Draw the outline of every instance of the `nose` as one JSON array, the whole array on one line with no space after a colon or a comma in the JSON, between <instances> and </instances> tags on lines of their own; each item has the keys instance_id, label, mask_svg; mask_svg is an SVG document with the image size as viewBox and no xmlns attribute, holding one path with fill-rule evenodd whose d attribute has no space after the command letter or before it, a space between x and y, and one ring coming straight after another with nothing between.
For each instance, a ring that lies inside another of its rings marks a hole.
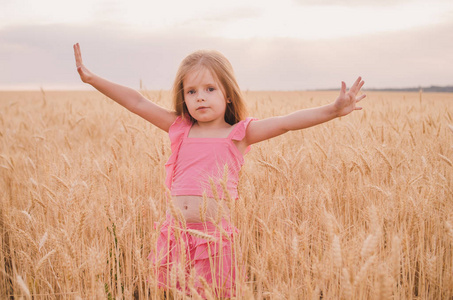
<instances>
[{"instance_id":1,"label":"nose","mask_svg":"<svg viewBox=\"0 0 453 300\"><path fill-rule=\"evenodd\" d=\"M198 92L197 95L197 102L201 102L205 101L205 98L203 92Z\"/></svg>"}]
</instances>

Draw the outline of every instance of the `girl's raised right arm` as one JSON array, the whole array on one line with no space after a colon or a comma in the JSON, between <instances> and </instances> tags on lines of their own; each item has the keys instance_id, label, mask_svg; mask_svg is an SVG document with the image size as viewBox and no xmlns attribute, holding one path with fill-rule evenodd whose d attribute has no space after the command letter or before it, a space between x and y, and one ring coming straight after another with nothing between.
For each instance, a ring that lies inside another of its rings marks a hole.
<instances>
[{"instance_id":1,"label":"girl's raised right arm","mask_svg":"<svg viewBox=\"0 0 453 300\"><path fill-rule=\"evenodd\" d=\"M137 91L131 88L114 83L94 74L85 67L83 63L79 44L78 43L73 46L77 70L82 81L91 85L105 95L134 113L145 119L161 129L167 132L177 117L175 113L159 106L147 99Z\"/></svg>"}]
</instances>

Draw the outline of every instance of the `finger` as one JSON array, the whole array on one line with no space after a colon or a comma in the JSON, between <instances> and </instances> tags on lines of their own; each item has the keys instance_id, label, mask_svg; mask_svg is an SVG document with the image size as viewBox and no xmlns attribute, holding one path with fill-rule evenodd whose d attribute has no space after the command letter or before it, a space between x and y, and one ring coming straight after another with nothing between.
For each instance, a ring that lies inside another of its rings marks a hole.
<instances>
[{"instance_id":1,"label":"finger","mask_svg":"<svg viewBox=\"0 0 453 300\"><path fill-rule=\"evenodd\" d=\"M361 79L360 75L353 84L352 87L354 87L358 86L359 82L360 84Z\"/></svg>"},{"instance_id":2,"label":"finger","mask_svg":"<svg viewBox=\"0 0 453 300\"><path fill-rule=\"evenodd\" d=\"M354 110L362 110L362 107L355 107Z\"/></svg>"},{"instance_id":3,"label":"finger","mask_svg":"<svg viewBox=\"0 0 453 300\"><path fill-rule=\"evenodd\" d=\"M79 58L78 48L77 44L74 44L73 47L74 51L74 55L76 62L76 66L78 63L78 56Z\"/></svg>"},{"instance_id":4,"label":"finger","mask_svg":"<svg viewBox=\"0 0 453 300\"><path fill-rule=\"evenodd\" d=\"M341 83L341 85L340 96L344 96L346 92L346 84L343 80Z\"/></svg>"},{"instance_id":5,"label":"finger","mask_svg":"<svg viewBox=\"0 0 453 300\"><path fill-rule=\"evenodd\" d=\"M79 63L82 64L82 58L81 53L80 46L77 42L76 47L76 57Z\"/></svg>"},{"instance_id":6,"label":"finger","mask_svg":"<svg viewBox=\"0 0 453 300\"><path fill-rule=\"evenodd\" d=\"M358 90L360 90L363 86L365 82L366 81L361 81L358 87Z\"/></svg>"},{"instance_id":7,"label":"finger","mask_svg":"<svg viewBox=\"0 0 453 300\"><path fill-rule=\"evenodd\" d=\"M361 89L358 87L361 81L361 76L359 76L349 90L352 92L357 93L358 89L359 90Z\"/></svg>"},{"instance_id":8,"label":"finger","mask_svg":"<svg viewBox=\"0 0 453 300\"><path fill-rule=\"evenodd\" d=\"M79 66L83 64L81 55L80 46L77 42L74 46L74 51L76 62L76 66Z\"/></svg>"},{"instance_id":9,"label":"finger","mask_svg":"<svg viewBox=\"0 0 453 300\"><path fill-rule=\"evenodd\" d=\"M366 94L362 94L364 95L360 95L359 98L358 96L356 102L358 102L365 98L366 96Z\"/></svg>"},{"instance_id":10,"label":"finger","mask_svg":"<svg viewBox=\"0 0 453 300\"><path fill-rule=\"evenodd\" d=\"M75 57L79 56L78 55L79 50L78 43L77 43L73 45L74 53Z\"/></svg>"}]
</instances>

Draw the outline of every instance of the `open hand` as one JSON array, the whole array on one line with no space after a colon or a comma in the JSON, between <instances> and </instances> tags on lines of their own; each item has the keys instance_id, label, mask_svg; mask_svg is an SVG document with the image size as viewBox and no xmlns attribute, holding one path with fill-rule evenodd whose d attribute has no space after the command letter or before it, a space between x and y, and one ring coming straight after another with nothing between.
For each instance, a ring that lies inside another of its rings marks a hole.
<instances>
[{"instance_id":1,"label":"open hand","mask_svg":"<svg viewBox=\"0 0 453 300\"><path fill-rule=\"evenodd\" d=\"M358 77L357 79L348 91L346 93L346 84L342 80L342 83L339 97L336 100L334 104L338 117L344 116L350 113L355 110L361 110L363 107L357 107L356 104L367 96L364 94L357 96L364 84L361 77Z\"/></svg>"},{"instance_id":2,"label":"open hand","mask_svg":"<svg viewBox=\"0 0 453 300\"><path fill-rule=\"evenodd\" d=\"M77 43L73 45L74 51L74 52L76 63L77 70L80 76L81 80L85 83L89 83L89 82L93 76L93 73L86 68L83 63L82 60L81 52L80 47L78 43Z\"/></svg>"}]
</instances>

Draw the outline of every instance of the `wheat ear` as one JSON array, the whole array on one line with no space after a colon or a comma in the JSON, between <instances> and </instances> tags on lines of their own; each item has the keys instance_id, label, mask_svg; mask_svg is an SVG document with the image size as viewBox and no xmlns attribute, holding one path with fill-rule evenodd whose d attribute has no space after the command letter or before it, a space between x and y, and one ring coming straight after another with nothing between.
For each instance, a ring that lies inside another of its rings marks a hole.
<instances>
[{"instance_id":1,"label":"wheat ear","mask_svg":"<svg viewBox=\"0 0 453 300\"><path fill-rule=\"evenodd\" d=\"M344 299L348 299L346 300L352 299L353 291L351 283L350 275L347 269L345 268L342 269L341 283L343 298Z\"/></svg>"},{"instance_id":2,"label":"wheat ear","mask_svg":"<svg viewBox=\"0 0 453 300\"><path fill-rule=\"evenodd\" d=\"M335 234L332 243L332 257L334 264L335 267L340 268L341 268L342 264L342 259L340 243L339 239L340 238L336 235Z\"/></svg>"}]
</instances>

